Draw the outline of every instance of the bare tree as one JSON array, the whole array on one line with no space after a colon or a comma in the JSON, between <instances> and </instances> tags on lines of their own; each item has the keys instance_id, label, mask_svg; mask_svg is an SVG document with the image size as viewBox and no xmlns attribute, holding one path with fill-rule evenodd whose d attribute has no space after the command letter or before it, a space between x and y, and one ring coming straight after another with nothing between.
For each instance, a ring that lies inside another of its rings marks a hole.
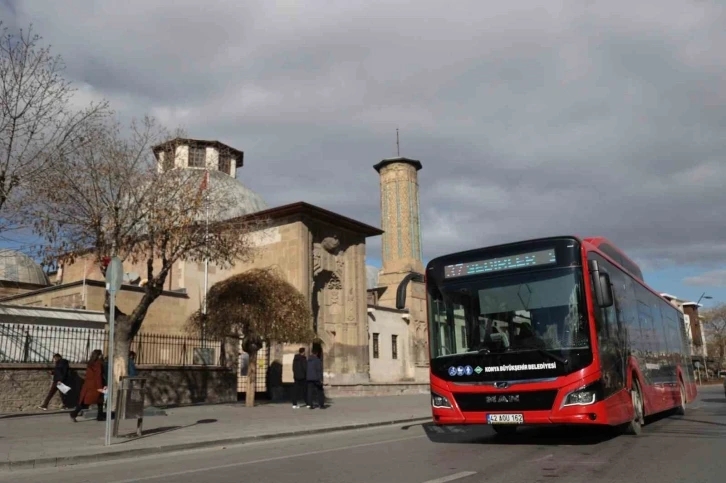
<instances>
[{"instance_id":1,"label":"bare tree","mask_svg":"<svg viewBox=\"0 0 726 483\"><path fill-rule=\"evenodd\" d=\"M217 283L211 287L208 297L208 313L206 317L199 310L190 319L192 329L200 330L205 325L207 333L220 338L232 336L243 337L243 348L249 355L249 369L246 393L246 405L250 407L254 406L257 362L257 354L263 342L294 343L315 342L315 335L312 329L312 314L306 297L271 268L250 270Z\"/></svg>"},{"instance_id":2,"label":"bare tree","mask_svg":"<svg viewBox=\"0 0 726 483\"><path fill-rule=\"evenodd\" d=\"M18 221L14 194L24 189L30 190L32 184L42 172L60 156L66 155L83 146L87 141L82 134L89 126L97 123L108 114L108 106L106 102L91 105L81 110L74 109L71 103L74 91L69 82L63 78L64 65L60 57L51 55L50 48L39 45L42 38L32 33L32 28L25 32L11 33L0 24L0 126L0 232L14 227Z\"/></svg>"},{"instance_id":3,"label":"bare tree","mask_svg":"<svg viewBox=\"0 0 726 483\"><path fill-rule=\"evenodd\" d=\"M704 319L703 326L705 330L708 343L714 350L714 355L717 359L717 374L719 374L723 366L724 357L726 356L726 304L722 303L711 309L705 311L703 315Z\"/></svg>"},{"instance_id":4,"label":"bare tree","mask_svg":"<svg viewBox=\"0 0 726 483\"><path fill-rule=\"evenodd\" d=\"M47 171L48 181L36 190L28 216L33 218L35 231L47 241L43 254L47 260L69 264L81 256L91 256L104 275L110 256L119 256L125 264L140 265L145 273L144 293L136 307L128 315L115 307L114 374L119 377L127 374L127 360L131 340L139 331L150 306L162 293L165 282L174 264L181 261L201 262L206 259L222 269L254 256L254 243L250 233L260 228L265 221L225 220L224 214L228 207L228 192L209 183L205 170L175 169L173 163L166 163L166 171L160 168L164 161L174 160L178 157L180 140L162 128L153 119L147 118L141 122L132 124L129 135L123 135L118 124L110 124L88 132L91 141ZM110 315L109 297L106 293L105 312Z\"/></svg>"}]
</instances>

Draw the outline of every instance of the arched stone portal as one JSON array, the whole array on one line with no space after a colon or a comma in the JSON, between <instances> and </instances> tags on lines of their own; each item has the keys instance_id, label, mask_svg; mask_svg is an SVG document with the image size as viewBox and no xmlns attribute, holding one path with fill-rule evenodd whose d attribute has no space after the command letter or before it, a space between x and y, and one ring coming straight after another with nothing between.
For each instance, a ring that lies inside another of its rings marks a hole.
<instances>
[{"instance_id":1,"label":"arched stone portal","mask_svg":"<svg viewBox=\"0 0 726 483\"><path fill-rule=\"evenodd\" d=\"M313 326L325 350L325 358L324 371L328 382L336 384L341 383L363 383L369 380L368 367L365 268L365 248L364 241L341 231L334 231L327 227L316 227L312 229L311 305L313 312Z\"/></svg>"}]
</instances>

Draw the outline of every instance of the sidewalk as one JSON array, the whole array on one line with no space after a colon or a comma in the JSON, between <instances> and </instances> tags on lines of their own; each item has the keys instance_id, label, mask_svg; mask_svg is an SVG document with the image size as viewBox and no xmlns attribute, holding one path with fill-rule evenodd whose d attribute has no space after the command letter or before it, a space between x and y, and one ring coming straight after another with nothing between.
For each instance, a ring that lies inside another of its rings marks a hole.
<instances>
[{"instance_id":1,"label":"sidewalk","mask_svg":"<svg viewBox=\"0 0 726 483\"><path fill-rule=\"evenodd\" d=\"M401 422L429 419L431 415L429 395L404 395L372 398L335 398L326 410L292 409L290 404L265 404L249 409L242 404L225 404L166 409L166 416L151 416L144 419L144 435L138 439L135 435L136 420L121 420L120 435L131 434L135 436L113 438L111 447L104 446L105 423L80 417L77 424L72 422L67 413L59 413L0 419L0 471L25 468L60 466L227 444L232 444L271 438L357 428Z\"/></svg>"}]
</instances>

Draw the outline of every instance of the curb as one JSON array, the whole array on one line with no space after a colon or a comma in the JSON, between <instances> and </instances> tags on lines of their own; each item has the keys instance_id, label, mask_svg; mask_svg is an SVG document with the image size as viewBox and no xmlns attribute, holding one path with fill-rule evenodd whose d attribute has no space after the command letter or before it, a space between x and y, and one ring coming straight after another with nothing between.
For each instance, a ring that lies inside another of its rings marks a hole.
<instances>
[{"instance_id":1,"label":"curb","mask_svg":"<svg viewBox=\"0 0 726 483\"><path fill-rule=\"evenodd\" d=\"M431 416L393 420L380 422L352 424L341 426L275 433L207 441L151 447L63 457L52 457L4 462L0 462L0 472L68 466L106 461L119 460L136 457L177 452L186 450L213 447L223 445L233 445L294 437L337 432L394 425L405 423L413 423L431 421Z\"/></svg>"}]
</instances>

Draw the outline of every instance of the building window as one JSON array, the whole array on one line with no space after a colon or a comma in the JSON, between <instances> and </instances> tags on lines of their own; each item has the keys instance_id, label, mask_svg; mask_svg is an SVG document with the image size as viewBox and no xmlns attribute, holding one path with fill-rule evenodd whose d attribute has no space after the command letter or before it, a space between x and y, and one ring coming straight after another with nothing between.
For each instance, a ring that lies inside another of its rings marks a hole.
<instances>
[{"instance_id":1,"label":"building window","mask_svg":"<svg viewBox=\"0 0 726 483\"><path fill-rule=\"evenodd\" d=\"M377 333L373 333L373 358L378 360L379 356L379 334Z\"/></svg>"},{"instance_id":2,"label":"building window","mask_svg":"<svg viewBox=\"0 0 726 483\"><path fill-rule=\"evenodd\" d=\"M394 360L398 358L397 335L392 335L392 359L394 359Z\"/></svg>"},{"instance_id":3,"label":"building window","mask_svg":"<svg viewBox=\"0 0 726 483\"><path fill-rule=\"evenodd\" d=\"M204 168L206 165L206 148L202 147L189 147L189 155L188 166L195 168Z\"/></svg>"},{"instance_id":4,"label":"building window","mask_svg":"<svg viewBox=\"0 0 726 483\"><path fill-rule=\"evenodd\" d=\"M219 161L218 163L219 167L219 171L224 172L224 173L230 175L231 159L228 155L221 153L219 155Z\"/></svg>"}]
</instances>

